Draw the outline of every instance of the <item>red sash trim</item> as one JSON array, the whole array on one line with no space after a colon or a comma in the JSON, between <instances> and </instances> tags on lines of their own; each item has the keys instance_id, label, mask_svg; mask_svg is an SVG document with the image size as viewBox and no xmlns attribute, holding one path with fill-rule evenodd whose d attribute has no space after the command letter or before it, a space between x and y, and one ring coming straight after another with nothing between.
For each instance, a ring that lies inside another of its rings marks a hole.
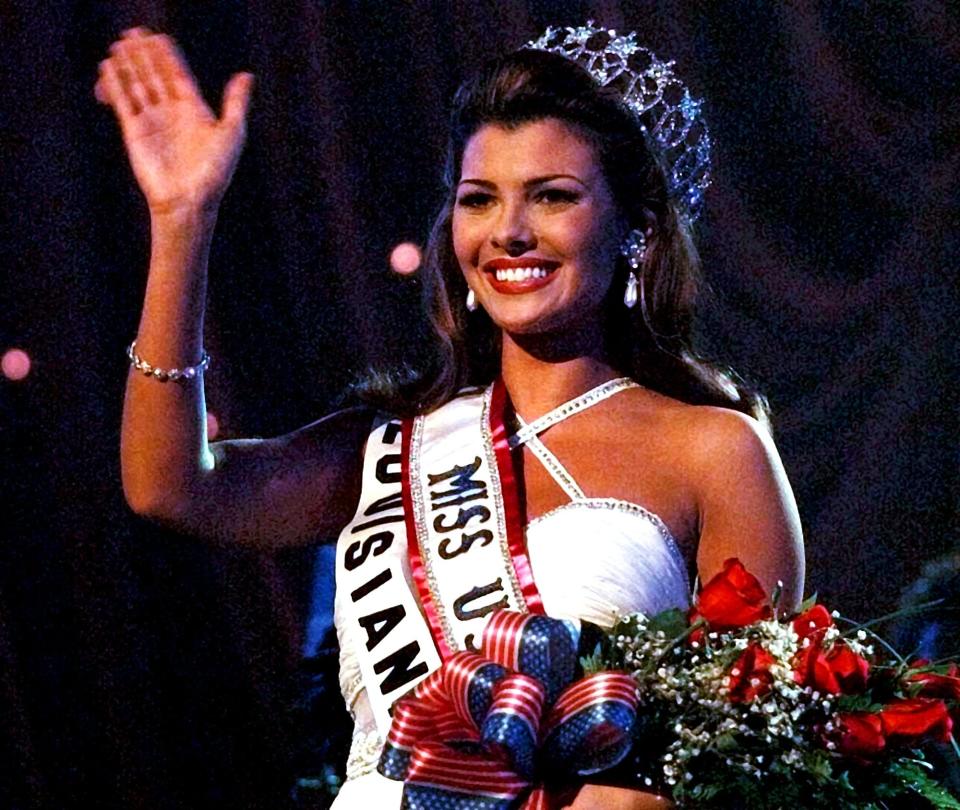
<instances>
[{"instance_id":1,"label":"red sash trim","mask_svg":"<svg viewBox=\"0 0 960 810\"><path fill-rule=\"evenodd\" d=\"M446 643L437 609L427 581L425 568L421 554L417 529L414 514L410 477L410 454L414 420L407 418L402 421L401 430L401 476L402 498L408 545L408 557L412 575L419 597L419 601L431 630L432 635L442 660L446 660L454 651Z\"/></svg>"},{"instance_id":2,"label":"red sash trim","mask_svg":"<svg viewBox=\"0 0 960 810\"><path fill-rule=\"evenodd\" d=\"M507 403L507 391L502 379L498 377L493 386L490 414L490 427L500 481L506 524L508 546L513 564L527 608L533 614L543 614L544 610L541 598L535 583L526 548L525 528L522 518L513 461L508 443L509 432L504 419Z\"/></svg>"}]
</instances>

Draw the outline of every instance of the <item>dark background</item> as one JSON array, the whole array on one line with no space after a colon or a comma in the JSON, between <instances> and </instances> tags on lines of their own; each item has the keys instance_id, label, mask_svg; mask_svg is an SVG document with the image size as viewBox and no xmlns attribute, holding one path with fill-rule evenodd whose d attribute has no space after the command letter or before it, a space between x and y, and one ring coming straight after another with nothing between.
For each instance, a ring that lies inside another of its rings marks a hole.
<instances>
[{"instance_id":1,"label":"dark background","mask_svg":"<svg viewBox=\"0 0 960 810\"><path fill-rule=\"evenodd\" d=\"M3 492L0 556L0 807L283 808L299 733L291 712L313 571L311 549L274 558L204 547L136 520L122 502L117 453L126 343L135 335L148 255L147 217L109 113L92 99L97 63L122 28L142 23L177 37L214 105L230 73L249 68L257 77L246 151L222 210L212 262L206 341L215 363L207 376L208 401L227 437L283 433L328 411L347 382L370 362L407 356L416 350L415 283L391 275L386 257L399 240L421 241L438 202L446 107L458 81L489 55L518 46L551 24L577 24L590 17L621 30L634 29L704 97L715 144L714 183L698 230L712 297L704 312L704 344L762 387L773 403L777 441L798 498L808 545L808 589L851 617L865 617L891 610L928 561L956 549L958 242L960 12L949 2L476 2L87 2L0 3L0 194L0 351L19 346L32 355L33 372L21 383L0 379Z\"/></svg>"}]
</instances>

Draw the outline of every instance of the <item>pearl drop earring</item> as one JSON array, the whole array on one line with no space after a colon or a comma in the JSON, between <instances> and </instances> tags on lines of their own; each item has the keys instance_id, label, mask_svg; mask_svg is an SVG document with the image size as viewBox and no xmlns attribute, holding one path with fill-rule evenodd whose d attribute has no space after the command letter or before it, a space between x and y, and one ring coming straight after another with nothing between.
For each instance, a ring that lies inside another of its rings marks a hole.
<instances>
[{"instance_id":1,"label":"pearl drop earring","mask_svg":"<svg viewBox=\"0 0 960 810\"><path fill-rule=\"evenodd\" d=\"M624 303L627 308L632 308L636 305L638 298L638 284L637 271L641 266L645 257L646 249L646 234L641 229L632 229L621 245L620 252L626 259L631 269L627 281L624 296Z\"/></svg>"}]
</instances>

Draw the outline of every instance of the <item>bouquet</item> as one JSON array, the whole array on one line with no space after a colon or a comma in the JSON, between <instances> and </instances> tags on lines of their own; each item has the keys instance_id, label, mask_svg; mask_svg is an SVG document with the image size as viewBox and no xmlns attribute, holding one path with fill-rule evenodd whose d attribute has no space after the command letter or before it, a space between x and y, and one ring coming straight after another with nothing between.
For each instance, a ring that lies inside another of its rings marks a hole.
<instances>
[{"instance_id":1,"label":"bouquet","mask_svg":"<svg viewBox=\"0 0 960 810\"><path fill-rule=\"evenodd\" d=\"M841 618L811 598L794 618L777 619L777 594L770 597L738 560L730 559L721 573L703 587L691 611L670 610L651 617L638 614L625 617L582 663L585 673L625 669L635 681L639 700L631 762L644 786L672 796L680 807L796 808L800 807L883 808L923 797L932 807L960 809L960 802L934 779L922 750L933 745L951 745L960 758L952 728L960 719L960 673L955 663L906 660L870 629L876 622L840 627Z\"/></svg>"}]
</instances>

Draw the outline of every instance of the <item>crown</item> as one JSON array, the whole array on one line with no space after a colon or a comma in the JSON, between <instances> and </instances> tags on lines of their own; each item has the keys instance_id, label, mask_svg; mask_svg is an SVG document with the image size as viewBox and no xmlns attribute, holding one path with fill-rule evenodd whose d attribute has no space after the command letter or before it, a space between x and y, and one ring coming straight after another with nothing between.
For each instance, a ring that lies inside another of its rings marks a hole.
<instances>
[{"instance_id":1,"label":"crown","mask_svg":"<svg viewBox=\"0 0 960 810\"><path fill-rule=\"evenodd\" d=\"M591 20L584 26L563 29L548 27L539 39L529 42L526 47L561 55L579 64L602 86L617 90L625 106L635 114L655 151L663 160L670 196L693 222L698 218L702 209L705 190L710 184L710 136L701 111L702 101L691 96L688 89L675 74L673 61L665 62L635 41L635 32L620 36L612 29L600 29Z\"/></svg>"}]
</instances>

